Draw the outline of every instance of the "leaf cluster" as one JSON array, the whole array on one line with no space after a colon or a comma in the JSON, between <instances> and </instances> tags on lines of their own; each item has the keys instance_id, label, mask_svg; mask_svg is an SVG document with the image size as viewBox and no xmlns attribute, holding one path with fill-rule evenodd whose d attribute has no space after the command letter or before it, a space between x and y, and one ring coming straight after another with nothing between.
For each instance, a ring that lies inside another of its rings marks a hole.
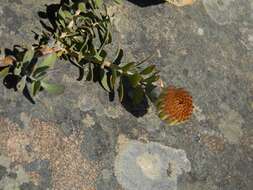
<instances>
[{"instance_id":1,"label":"leaf cluster","mask_svg":"<svg viewBox=\"0 0 253 190\"><path fill-rule=\"evenodd\" d=\"M12 55L4 55L0 60L0 73L7 85L8 81L16 81L10 86L21 92L26 91L32 97L36 96L39 91L46 90L53 93L63 93L64 87L58 84L52 84L48 82L48 75L54 68L55 63L58 58L63 59L68 61L79 69L78 81L84 78L88 81L98 82L103 88L111 94L117 93L121 102L126 94L131 97L133 102L137 104L155 88L155 83L159 78L159 72L154 65L145 65L146 60L138 62L123 62L124 53L122 49L118 49L113 60L108 59L108 48L105 47L112 43L111 21L105 5L102 0L85 0L81 1L71 0L68 1L62 1L55 11L51 14L51 18L48 18L49 23L41 22L45 29L41 34L37 34L38 43L29 48L15 48ZM131 90L125 86L125 80L131 85ZM7 58L11 60L9 64L6 60ZM88 72L84 77L86 68ZM115 0L116 3L121 1Z\"/></svg>"}]
</instances>

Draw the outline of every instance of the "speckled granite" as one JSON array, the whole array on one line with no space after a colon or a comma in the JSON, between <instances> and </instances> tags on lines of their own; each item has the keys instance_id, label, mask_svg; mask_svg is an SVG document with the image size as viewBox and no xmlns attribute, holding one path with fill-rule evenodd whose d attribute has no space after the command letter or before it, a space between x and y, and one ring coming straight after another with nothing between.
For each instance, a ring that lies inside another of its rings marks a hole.
<instances>
[{"instance_id":1,"label":"speckled granite","mask_svg":"<svg viewBox=\"0 0 253 190\"><path fill-rule=\"evenodd\" d=\"M149 61L156 64L161 71L161 75L167 86L171 84L184 87L191 92L195 105L194 115L189 122L176 127L168 127L157 118L154 107L150 107L147 114L142 117L135 117L117 102L110 102L106 93L96 84L83 81L76 82L76 69L67 64L61 64L62 70L52 75L53 80L61 81L66 87L65 94L55 97L42 93L36 105L30 104L25 98L10 90L5 89L1 83L0 88L0 189L7 190L19 189L24 190L87 190L128 190L130 177L115 174L115 168L125 168L125 162L114 161L120 155L124 155L128 142L132 142L133 150L137 150L140 144L154 143L158 146L167 147L166 150L181 150L186 157L191 167L177 175L176 185L168 189L187 190L253 190L253 52L253 0L197 0L193 5L181 8L168 4L156 4L145 6L145 1L134 4L132 0L119 6L111 5L108 10L116 15L113 19L114 27L114 37L126 51L127 59L141 59L155 52L157 54ZM45 8L44 4L57 3L57 0L0 0L0 46L10 48L15 44L30 45L33 40L32 31L41 29L37 12ZM147 155L138 160L137 153L128 155L132 162L136 160L143 172L141 180L136 174L136 181L142 180L143 188L154 182L149 174L145 177L151 163L157 164L152 151L146 153L144 148L142 154ZM159 171L169 170L168 176L175 169L168 164L159 166L163 169L153 171L152 176L160 176ZM162 152L157 150L158 157L163 158ZM156 190L165 188L156 186ZM182 164L179 158L178 165ZM132 173L126 170L126 174Z\"/></svg>"}]
</instances>

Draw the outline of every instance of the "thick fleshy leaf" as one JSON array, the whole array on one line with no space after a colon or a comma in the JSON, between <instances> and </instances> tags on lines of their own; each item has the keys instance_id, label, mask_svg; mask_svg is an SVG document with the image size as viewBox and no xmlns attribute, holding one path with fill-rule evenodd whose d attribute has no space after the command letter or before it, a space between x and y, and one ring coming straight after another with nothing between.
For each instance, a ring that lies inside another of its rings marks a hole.
<instances>
[{"instance_id":1,"label":"thick fleshy leaf","mask_svg":"<svg viewBox=\"0 0 253 190\"><path fill-rule=\"evenodd\" d=\"M110 77L110 80L111 88L114 89L115 84L117 77L117 72L115 68L112 68L112 73Z\"/></svg>"},{"instance_id":2,"label":"thick fleshy leaf","mask_svg":"<svg viewBox=\"0 0 253 190\"><path fill-rule=\"evenodd\" d=\"M127 64L122 67L123 72L127 72L128 71L132 68L134 67L135 63L133 62L131 62Z\"/></svg>"},{"instance_id":3,"label":"thick fleshy leaf","mask_svg":"<svg viewBox=\"0 0 253 190\"><path fill-rule=\"evenodd\" d=\"M143 78L142 77L140 74L136 73L136 74L129 76L130 83L131 83L133 87L136 87Z\"/></svg>"},{"instance_id":4,"label":"thick fleshy leaf","mask_svg":"<svg viewBox=\"0 0 253 190\"><path fill-rule=\"evenodd\" d=\"M28 49L30 50L27 50L25 54L23 59L23 63L26 63L31 61L34 55L34 50L32 49Z\"/></svg>"},{"instance_id":5,"label":"thick fleshy leaf","mask_svg":"<svg viewBox=\"0 0 253 190\"><path fill-rule=\"evenodd\" d=\"M47 77L46 73L47 75L47 72L41 72L37 75L36 76L37 81L38 80L42 80Z\"/></svg>"},{"instance_id":6,"label":"thick fleshy leaf","mask_svg":"<svg viewBox=\"0 0 253 190\"><path fill-rule=\"evenodd\" d=\"M95 0L95 3L97 7L101 7L103 3L103 0Z\"/></svg>"},{"instance_id":7,"label":"thick fleshy leaf","mask_svg":"<svg viewBox=\"0 0 253 190\"><path fill-rule=\"evenodd\" d=\"M95 54L93 58L93 61L96 63L101 63L103 60L103 56L102 58L99 54Z\"/></svg>"},{"instance_id":8,"label":"thick fleshy leaf","mask_svg":"<svg viewBox=\"0 0 253 190\"><path fill-rule=\"evenodd\" d=\"M107 55L107 52L104 50L103 49L100 53L100 57L101 56L104 61Z\"/></svg>"},{"instance_id":9,"label":"thick fleshy leaf","mask_svg":"<svg viewBox=\"0 0 253 190\"><path fill-rule=\"evenodd\" d=\"M58 22L59 22L62 27L66 27L66 25L63 19L59 18ZM58 27L59 27L59 26L58 25Z\"/></svg>"},{"instance_id":10,"label":"thick fleshy leaf","mask_svg":"<svg viewBox=\"0 0 253 190\"><path fill-rule=\"evenodd\" d=\"M152 83L160 79L160 76L156 75L152 75L152 76L145 79L143 81L147 83Z\"/></svg>"},{"instance_id":11,"label":"thick fleshy leaf","mask_svg":"<svg viewBox=\"0 0 253 190\"><path fill-rule=\"evenodd\" d=\"M136 64L138 66L146 62L150 59L155 55L155 54L156 53L152 54L141 61Z\"/></svg>"},{"instance_id":12,"label":"thick fleshy leaf","mask_svg":"<svg viewBox=\"0 0 253 190\"><path fill-rule=\"evenodd\" d=\"M100 80L102 86L106 91L110 92L111 91L108 83L109 82L108 77L106 72L103 71L105 70L101 70L100 77L101 77Z\"/></svg>"},{"instance_id":13,"label":"thick fleshy leaf","mask_svg":"<svg viewBox=\"0 0 253 190\"><path fill-rule=\"evenodd\" d=\"M77 80L80 81L83 79L84 75L84 68L78 67L79 72L79 76L78 76Z\"/></svg>"},{"instance_id":14,"label":"thick fleshy leaf","mask_svg":"<svg viewBox=\"0 0 253 190\"><path fill-rule=\"evenodd\" d=\"M122 0L114 0L114 2L118 3L116 4L121 4L122 2Z\"/></svg>"},{"instance_id":15,"label":"thick fleshy leaf","mask_svg":"<svg viewBox=\"0 0 253 190\"><path fill-rule=\"evenodd\" d=\"M100 44L99 52L102 51L106 44L110 43L110 38L109 40L110 32L109 28L107 28L105 36L101 39L101 38L100 36L100 40L101 46ZM101 34L99 35L101 36Z\"/></svg>"},{"instance_id":16,"label":"thick fleshy leaf","mask_svg":"<svg viewBox=\"0 0 253 190\"><path fill-rule=\"evenodd\" d=\"M0 74L0 78L3 78L8 75L9 71L9 67L8 67L1 69Z\"/></svg>"},{"instance_id":17,"label":"thick fleshy leaf","mask_svg":"<svg viewBox=\"0 0 253 190\"><path fill-rule=\"evenodd\" d=\"M118 65L120 65L124 54L122 49L119 49L117 52L117 54L115 60L114 59L113 64Z\"/></svg>"},{"instance_id":18,"label":"thick fleshy leaf","mask_svg":"<svg viewBox=\"0 0 253 190\"><path fill-rule=\"evenodd\" d=\"M44 67L40 67L36 68L34 72L33 73L33 77L35 77L35 78L41 75L41 73L46 73L46 71L50 68L47 66L42 66Z\"/></svg>"},{"instance_id":19,"label":"thick fleshy leaf","mask_svg":"<svg viewBox=\"0 0 253 190\"><path fill-rule=\"evenodd\" d=\"M43 82L42 80L41 85L48 93L53 94L59 94L63 93L65 88L64 87L63 85L48 83L44 81Z\"/></svg>"},{"instance_id":20,"label":"thick fleshy leaf","mask_svg":"<svg viewBox=\"0 0 253 190\"><path fill-rule=\"evenodd\" d=\"M15 66L14 73L16 75L20 75L22 68L21 66L17 66L16 68Z\"/></svg>"},{"instance_id":21,"label":"thick fleshy leaf","mask_svg":"<svg viewBox=\"0 0 253 190\"><path fill-rule=\"evenodd\" d=\"M62 8L60 8L58 13L62 19L66 19L64 18L66 17L64 12L62 9Z\"/></svg>"},{"instance_id":22,"label":"thick fleshy leaf","mask_svg":"<svg viewBox=\"0 0 253 190\"><path fill-rule=\"evenodd\" d=\"M26 76L24 77L18 82L16 88L17 86L17 90L20 92L23 92L24 89L26 84Z\"/></svg>"},{"instance_id":23,"label":"thick fleshy leaf","mask_svg":"<svg viewBox=\"0 0 253 190\"><path fill-rule=\"evenodd\" d=\"M155 70L155 65L151 65L147 67L142 71L139 73L142 75L147 75L151 73Z\"/></svg>"},{"instance_id":24,"label":"thick fleshy leaf","mask_svg":"<svg viewBox=\"0 0 253 190\"><path fill-rule=\"evenodd\" d=\"M119 89L118 90L119 96L119 100L121 103L124 97L124 87L122 83L123 82L120 82Z\"/></svg>"},{"instance_id":25,"label":"thick fleshy leaf","mask_svg":"<svg viewBox=\"0 0 253 190\"><path fill-rule=\"evenodd\" d=\"M31 91L32 89L32 96L36 96L37 92L40 90L41 86L41 82L39 81L34 81L32 84Z\"/></svg>"},{"instance_id":26,"label":"thick fleshy leaf","mask_svg":"<svg viewBox=\"0 0 253 190\"><path fill-rule=\"evenodd\" d=\"M93 80L93 70L92 65L93 64L89 63L89 70L87 75L86 80L89 81Z\"/></svg>"},{"instance_id":27,"label":"thick fleshy leaf","mask_svg":"<svg viewBox=\"0 0 253 190\"><path fill-rule=\"evenodd\" d=\"M57 59L57 54L55 53L53 53L49 55L44 58L41 63L38 64L37 69L42 67L46 67L46 66L50 68L51 67L52 67Z\"/></svg>"},{"instance_id":28,"label":"thick fleshy leaf","mask_svg":"<svg viewBox=\"0 0 253 190\"><path fill-rule=\"evenodd\" d=\"M78 4L78 8L81 12L85 12L86 11L86 7L85 3L81 2Z\"/></svg>"},{"instance_id":29,"label":"thick fleshy leaf","mask_svg":"<svg viewBox=\"0 0 253 190\"><path fill-rule=\"evenodd\" d=\"M119 83L118 93L119 97L119 101L122 102L124 95L124 88L122 80L122 78Z\"/></svg>"},{"instance_id":30,"label":"thick fleshy leaf","mask_svg":"<svg viewBox=\"0 0 253 190\"><path fill-rule=\"evenodd\" d=\"M63 15L64 13L65 18L67 18L71 19L73 16L69 11L65 10L63 10Z\"/></svg>"}]
</instances>

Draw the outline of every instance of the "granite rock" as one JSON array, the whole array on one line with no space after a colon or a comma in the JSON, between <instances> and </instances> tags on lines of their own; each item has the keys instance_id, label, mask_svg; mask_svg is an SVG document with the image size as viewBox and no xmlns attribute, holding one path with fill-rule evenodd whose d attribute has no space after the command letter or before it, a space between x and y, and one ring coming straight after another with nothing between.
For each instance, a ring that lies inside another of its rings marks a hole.
<instances>
[{"instance_id":1,"label":"granite rock","mask_svg":"<svg viewBox=\"0 0 253 190\"><path fill-rule=\"evenodd\" d=\"M16 91L6 89L1 82L0 87L0 155L1 174L0 189L17 188L22 189L50 189L70 190L69 186L76 190L84 186L88 189L114 190L134 188L127 177L115 172L113 164L118 163L117 170L128 175L129 170L122 170L127 165L121 164L132 162L127 169L133 168L133 176L138 176L137 186L142 182L148 190L152 188L149 184L155 181L159 182L157 189L168 187L172 189L185 190L199 189L204 190L251 190L253 186L253 151L252 147L253 141L253 94L253 56L252 52L253 20L253 0L199 0L190 6L178 8L170 4L159 1L141 1L127 0L121 5L115 5L109 1L108 13L115 15L112 20L113 26L114 50L120 45L126 51L124 61L140 60L152 54L157 53L148 63L154 63L158 68L165 85L173 85L186 88L193 97L195 108L193 116L188 122L173 128L168 126L157 118L155 108L151 106L144 116L137 118L117 101L110 102L107 94L98 84L84 81L76 81L78 70L71 65L62 61L57 62L56 67L61 70L51 76L52 81L61 83L66 86L64 95L51 96L43 92L34 106ZM0 0L0 47L12 48L14 44L31 45L34 41L31 30L40 30L38 11L45 10L45 5L60 2L56 0L25 0ZM176 170L174 178L168 176L165 171L169 168L166 161L182 158L176 161ZM131 146L117 150L122 135L126 136ZM34 120L48 123L40 125L34 124ZM16 142L15 147L10 143L6 148L6 142ZM135 154L129 155L129 150L135 150ZM44 182L36 185L39 180ZM48 165L43 165L47 159ZM31 168L29 163L35 164ZM48 170L52 165L52 172ZM13 177L16 172L17 178Z\"/></svg>"}]
</instances>

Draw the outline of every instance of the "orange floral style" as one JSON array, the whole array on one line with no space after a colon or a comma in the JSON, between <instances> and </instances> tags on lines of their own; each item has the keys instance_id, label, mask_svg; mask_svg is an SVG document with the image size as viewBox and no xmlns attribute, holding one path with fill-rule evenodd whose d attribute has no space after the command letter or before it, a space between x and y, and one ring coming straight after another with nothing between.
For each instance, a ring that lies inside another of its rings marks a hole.
<instances>
[{"instance_id":1,"label":"orange floral style","mask_svg":"<svg viewBox=\"0 0 253 190\"><path fill-rule=\"evenodd\" d=\"M192 114L193 110L193 105L192 98L188 92L182 88L176 88L173 86L169 86L169 87L164 89L159 98L157 104L159 115L159 117L163 120L167 121L170 125L176 125L184 122L189 119Z\"/></svg>"}]
</instances>

